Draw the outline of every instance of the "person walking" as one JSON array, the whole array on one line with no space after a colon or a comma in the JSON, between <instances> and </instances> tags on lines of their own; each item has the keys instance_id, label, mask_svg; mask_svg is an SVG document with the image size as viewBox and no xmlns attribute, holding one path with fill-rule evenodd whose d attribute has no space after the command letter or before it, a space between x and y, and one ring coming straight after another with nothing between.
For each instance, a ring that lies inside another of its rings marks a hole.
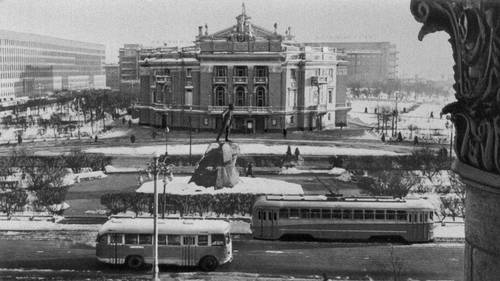
<instances>
[{"instance_id":1,"label":"person walking","mask_svg":"<svg viewBox=\"0 0 500 281\"><path fill-rule=\"evenodd\" d=\"M254 177L253 172L253 166L251 162L249 162L247 166L246 175L248 177Z\"/></svg>"}]
</instances>

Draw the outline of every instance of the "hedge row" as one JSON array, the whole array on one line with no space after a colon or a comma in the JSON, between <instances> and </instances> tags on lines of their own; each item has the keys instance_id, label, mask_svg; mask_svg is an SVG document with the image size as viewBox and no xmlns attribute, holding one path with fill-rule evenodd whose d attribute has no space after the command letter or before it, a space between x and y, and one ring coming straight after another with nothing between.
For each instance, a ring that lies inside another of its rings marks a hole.
<instances>
[{"instance_id":1,"label":"hedge row","mask_svg":"<svg viewBox=\"0 0 500 281\"><path fill-rule=\"evenodd\" d=\"M166 214L176 213L182 216L187 215L197 215L202 216L208 213L213 213L219 216L223 215L226 216L251 214L252 207L259 194L229 193L223 194L199 194L193 195L159 194L159 213L161 214L164 209L164 201ZM130 211L134 212L138 215L141 213L153 213L154 199L154 195L150 194L131 192L126 192L122 193L112 193L104 194L101 198L101 204L105 206L111 214L117 214L123 212Z\"/></svg>"}]
</instances>

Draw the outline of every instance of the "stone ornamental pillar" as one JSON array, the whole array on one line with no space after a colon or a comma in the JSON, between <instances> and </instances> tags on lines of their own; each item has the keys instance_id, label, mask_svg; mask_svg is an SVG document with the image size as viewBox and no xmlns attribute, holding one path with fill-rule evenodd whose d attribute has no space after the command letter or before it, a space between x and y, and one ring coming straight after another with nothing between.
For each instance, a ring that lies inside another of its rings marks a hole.
<instances>
[{"instance_id":1,"label":"stone ornamental pillar","mask_svg":"<svg viewBox=\"0 0 500 281\"><path fill-rule=\"evenodd\" d=\"M500 75L500 1L488 0L411 0L411 11L417 21L424 24L417 38L421 40L425 35L437 31L444 31L449 34L455 63L454 68L454 88L457 101L444 107L443 112L451 114L456 130L454 147L457 157L453 167L467 185L465 236L466 240L465 251L465 281L500 280Z\"/></svg>"}]
</instances>

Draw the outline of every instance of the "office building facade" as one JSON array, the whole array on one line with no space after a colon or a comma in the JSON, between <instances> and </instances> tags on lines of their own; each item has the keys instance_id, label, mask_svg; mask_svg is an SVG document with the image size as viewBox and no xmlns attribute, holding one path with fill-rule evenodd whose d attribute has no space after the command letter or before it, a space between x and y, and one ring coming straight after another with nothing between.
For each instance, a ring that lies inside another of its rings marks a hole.
<instances>
[{"instance_id":1,"label":"office building facade","mask_svg":"<svg viewBox=\"0 0 500 281\"><path fill-rule=\"evenodd\" d=\"M105 87L105 78L103 66L105 57L105 49L104 45L62 39L54 37L0 30L0 102L14 101L20 98L31 98L45 95L52 92L62 90L73 90Z\"/></svg>"}]
</instances>

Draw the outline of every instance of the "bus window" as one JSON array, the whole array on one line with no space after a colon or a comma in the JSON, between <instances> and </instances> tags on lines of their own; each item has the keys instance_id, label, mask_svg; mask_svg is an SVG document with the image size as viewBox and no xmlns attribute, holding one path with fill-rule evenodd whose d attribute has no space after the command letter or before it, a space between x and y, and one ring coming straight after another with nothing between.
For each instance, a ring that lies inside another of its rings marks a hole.
<instances>
[{"instance_id":1,"label":"bus window","mask_svg":"<svg viewBox=\"0 0 500 281\"><path fill-rule=\"evenodd\" d=\"M303 218L310 218L310 210L308 209L300 209L300 217Z\"/></svg>"},{"instance_id":2,"label":"bus window","mask_svg":"<svg viewBox=\"0 0 500 281\"><path fill-rule=\"evenodd\" d=\"M178 235L168 235L168 245L178 245L182 244L180 242L180 236Z\"/></svg>"},{"instance_id":3,"label":"bus window","mask_svg":"<svg viewBox=\"0 0 500 281\"><path fill-rule=\"evenodd\" d=\"M195 236L183 236L182 242L183 240L183 245L195 245Z\"/></svg>"},{"instance_id":4,"label":"bus window","mask_svg":"<svg viewBox=\"0 0 500 281\"><path fill-rule=\"evenodd\" d=\"M342 214L341 210L335 209L334 209L332 214L332 218L335 219L340 219L342 218Z\"/></svg>"},{"instance_id":5,"label":"bus window","mask_svg":"<svg viewBox=\"0 0 500 281\"><path fill-rule=\"evenodd\" d=\"M225 238L223 234L212 234L211 239L212 237L212 246L223 246L224 244Z\"/></svg>"},{"instance_id":6,"label":"bus window","mask_svg":"<svg viewBox=\"0 0 500 281\"><path fill-rule=\"evenodd\" d=\"M289 217L292 218L298 218L299 216L299 209L293 208L291 210L290 208L290 213Z\"/></svg>"},{"instance_id":7,"label":"bus window","mask_svg":"<svg viewBox=\"0 0 500 281\"><path fill-rule=\"evenodd\" d=\"M322 209L321 212L321 218L324 219L330 219L331 217L331 209Z\"/></svg>"},{"instance_id":8,"label":"bus window","mask_svg":"<svg viewBox=\"0 0 500 281\"><path fill-rule=\"evenodd\" d=\"M138 240L138 235L136 234L125 234L125 244L137 244Z\"/></svg>"},{"instance_id":9,"label":"bus window","mask_svg":"<svg viewBox=\"0 0 500 281\"><path fill-rule=\"evenodd\" d=\"M363 219L363 210L354 210L354 219Z\"/></svg>"},{"instance_id":10,"label":"bus window","mask_svg":"<svg viewBox=\"0 0 500 281\"><path fill-rule=\"evenodd\" d=\"M424 222L427 222L428 220L428 214L426 211L424 214Z\"/></svg>"},{"instance_id":11,"label":"bus window","mask_svg":"<svg viewBox=\"0 0 500 281\"><path fill-rule=\"evenodd\" d=\"M385 211L383 210L376 210L375 213L375 219L378 220L384 220L385 218Z\"/></svg>"},{"instance_id":12,"label":"bus window","mask_svg":"<svg viewBox=\"0 0 500 281\"><path fill-rule=\"evenodd\" d=\"M407 213L408 212L404 211L399 210L398 212L397 210L397 220L400 221L407 221Z\"/></svg>"},{"instance_id":13,"label":"bus window","mask_svg":"<svg viewBox=\"0 0 500 281\"><path fill-rule=\"evenodd\" d=\"M386 213L386 219L389 220L395 220L395 211L393 210L387 210Z\"/></svg>"},{"instance_id":14,"label":"bus window","mask_svg":"<svg viewBox=\"0 0 500 281\"><path fill-rule=\"evenodd\" d=\"M345 219L352 219L352 210L343 210L342 218Z\"/></svg>"},{"instance_id":15,"label":"bus window","mask_svg":"<svg viewBox=\"0 0 500 281\"><path fill-rule=\"evenodd\" d=\"M374 218L374 211L372 210L365 210L364 213L364 218L368 220L373 220Z\"/></svg>"},{"instance_id":16,"label":"bus window","mask_svg":"<svg viewBox=\"0 0 500 281\"><path fill-rule=\"evenodd\" d=\"M158 244L161 245L167 245L167 235L163 235L161 234L159 235L158 236Z\"/></svg>"},{"instance_id":17,"label":"bus window","mask_svg":"<svg viewBox=\"0 0 500 281\"><path fill-rule=\"evenodd\" d=\"M311 212L311 218L320 218L321 216L321 210L319 209L312 209Z\"/></svg>"},{"instance_id":18,"label":"bus window","mask_svg":"<svg viewBox=\"0 0 500 281\"><path fill-rule=\"evenodd\" d=\"M139 244L143 244L150 245L152 244L152 235L148 234L139 234ZM160 244L159 242L158 244ZM159 236L158 237L159 239ZM159 240L160 242L160 239Z\"/></svg>"},{"instance_id":19,"label":"bus window","mask_svg":"<svg viewBox=\"0 0 500 281\"><path fill-rule=\"evenodd\" d=\"M431 212L430 211L429 216L430 221L433 221L433 212Z\"/></svg>"},{"instance_id":20,"label":"bus window","mask_svg":"<svg viewBox=\"0 0 500 281\"><path fill-rule=\"evenodd\" d=\"M286 208L281 208L279 211L279 215L280 219L288 219L288 209Z\"/></svg>"},{"instance_id":21,"label":"bus window","mask_svg":"<svg viewBox=\"0 0 500 281\"><path fill-rule=\"evenodd\" d=\"M95 240L99 243L102 244L107 244L108 240L108 235L104 234L105 235L97 236L99 237Z\"/></svg>"},{"instance_id":22,"label":"bus window","mask_svg":"<svg viewBox=\"0 0 500 281\"><path fill-rule=\"evenodd\" d=\"M198 246L208 246L208 235L198 235Z\"/></svg>"},{"instance_id":23,"label":"bus window","mask_svg":"<svg viewBox=\"0 0 500 281\"><path fill-rule=\"evenodd\" d=\"M111 239L110 243L113 244L123 244L123 235L121 234L111 234Z\"/></svg>"},{"instance_id":24,"label":"bus window","mask_svg":"<svg viewBox=\"0 0 500 281\"><path fill-rule=\"evenodd\" d=\"M419 220L417 221L422 222L423 222L423 214L421 213L418 214L418 218Z\"/></svg>"}]
</instances>

